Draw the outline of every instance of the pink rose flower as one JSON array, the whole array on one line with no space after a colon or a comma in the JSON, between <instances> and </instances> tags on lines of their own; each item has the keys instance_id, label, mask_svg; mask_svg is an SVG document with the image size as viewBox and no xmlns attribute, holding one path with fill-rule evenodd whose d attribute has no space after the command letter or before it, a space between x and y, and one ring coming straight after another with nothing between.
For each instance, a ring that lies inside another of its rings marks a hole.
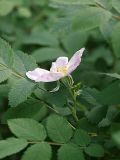
<instances>
[{"instance_id":1,"label":"pink rose flower","mask_svg":"<svg viewBox=\"0 0 120 160\"><path fill-rule=\"evenodd\" d=\"M26 72L26 76L30 79L35 81L36 82L51 82L56 81L62 78L70 75L80 64L82 55L85 49L86 48L83 48L81 49L74 54L72 58L68 61L68 57L62 57L56 58L58 59L54 62L52 62L52 67L51 65L50 71L40 68L36 68L35 70Z\"/></svg>"}]
</instances>

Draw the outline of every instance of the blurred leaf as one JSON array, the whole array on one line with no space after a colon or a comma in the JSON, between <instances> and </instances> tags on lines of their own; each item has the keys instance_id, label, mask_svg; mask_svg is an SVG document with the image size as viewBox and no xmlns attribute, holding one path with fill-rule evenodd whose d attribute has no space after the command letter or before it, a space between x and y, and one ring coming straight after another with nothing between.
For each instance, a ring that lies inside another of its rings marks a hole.
<instances>
[{"instance_id":1,"label":"blurred leaf","mask_svg":"<svg viewBox=\"0 0 120 160\"><path fill-rule=\"evenodd\" d=\"M30 6L43 6L47 4L47 0L33 0L35 1L29 0L25 0L23 1L25 5Z\"/></svg>"},{"instance_id":2,"label":"blurred leaf","mask_svg":"<svg viewBox=\"0 0 120 160\"><path fill-rule=\"evenodd\" d=\"M101 145L97 144L92 144L87 147L85 149L86 154L90 155L88 156L97 157L103 157L104 155L104 149Z\"/></svg>"},{"instance_id":3,"label":"blurred leaf","mask_svg":"<svg viewBox=\"0 0 120 160\"><path fill-rule=\"evenodd\" d=\"M111 123L111 121L107 118L103 118L101 122L99 123L99 127L106 127L110 125Z\"/></svg>"},{"instance_id":4,"label":"blurred leaf","mask_svg":"<svg viewBox=\"0 0 120 160\"><path fill-rule=\"evenodd\" d=\"M98 126L100 127L104 127L109 126L117 115L118 115L119 111L117 110L118 109L113 106L110 106L108 109L106 116L99 124Z\"/></svg>"},{"instance_id":5,"label":"blurred leaf","mask_svg":"<svg viewBox=\"0 0 120 160\"><path fill-rule=\"evenodd\" d=\"M96 0L83 0L85 1L81 0L71 0L67 1L61 0L50 0L50 6L57 8L64 7L70 7L68 6L72 7L71 6L73 7L75 4L75 6L82 5L91 5L96 3L94 1Z\"/></svg>"},{"instance_id":6,"label":"blurred leaf","mask_svg":"<svg viewBox=\"0 0 120 160\"><path fill-rule=\"evenodd\" d=\"M36 60L38 63L44 62L45 61L50 61L56 59L61 56L68 56L64 53L65 52L58 48L53 48L43 47L45 48L38 49L34 51L32 55L33 55L33 56Z\"/></svg>"},{"instance_id":7,"label":"blurred leaf","mask_svg":"<svg viewBox=\"0 0 120 160\"><path fill-rule=\"evenodd\" d=\"M86 118L87 117L89 121L95 124L99 123L106 115L108 107L104 106L100 106L98 107L94 107L90 112L89 110L86 114Z\"/></svg>"},{"instance_id":8,"label":"blurred leaf","mask_svg":"<svg viewBox=\"0 0 120 160\"><path fill-rule=\"evenodd\" d=\"M15 30L15 26L14 25L11 21L11 20L7 18L7 20L4 18L0 18L0 25L1 23L0 27L0 31L3 33L10 34ZM9 25L8 26L8 24L9 24Z\"/></svg>"},{"instance_id":9,"label":"blurred leaf","mask_svg":"<svg viewBox=\"0 0 120 160\"><path fill-rule=\"evenodd\" d=\"M112 8L112 0L104 1L106 0L95 0L96 2L105 8L110 9Z\"/></svg>"},{"instance_id":10,"label":"blurred leaf","mask_svg":"<svg viewBox=\"0 0 120 160\"><path fill-rule=\"evenodd\" d=\"M13 107L15 107L19 104L23 102L31 95L33 87L34 87L34 83L33 83L29 81L26 81L28 80L21 78L23 79L18 80L12 87L9 93L9 104Z\"/></svg>"},{"instance_id":11,"label":"blurred leaf","mask_svg":"<svg viewBox=\"0 0 120 160\"><path fill-rule=\"evenodd\" d=\"M113 8L115 8L120 14L120 1L118 0L112 0L112 4Z\"/></svg>"},{"instance_id":12,"label":"blurred leaf","mask_svg":"<svg viewBox=\"0 0 120 160\"><path fill-rule=\"evenodd\" d=\"M100 92L97 96L98 101L103 104L111 105L115 105L120 104L120 97L119 99L120 95L120 81L116 81L114 82Z\"/></svg>"},{"instance_id":13,"label":"blurred leaf","mask_svg":"<svg viewBox=\"0 0 120 160\"><path fill-rule=\"evenodd\" d=\"M14 8L16 6L21 4L22 0L18 0L20 1L18 2L15 0L8 0L10 1L6 0L1 0L0 3L0 16L5 16L11 12Z\"/></svg>"},{"instance_id":14,"label":"blurred leaf","mask_svg":"<svg viewBox=\"0 0 120 160\"><path fill-rule=\"evenodd\" d=\"M61 117L57 115L50 115L52 116L48 117L47 122L47 131L49 136L53 141L61 143L65 143L69 141L72 136L72 129L71 127L65 118Z\"/></svg>"},{"instance_id":15,"label":"blurred leaf","mask_svg":"<svg viewBox=\"0 0 120 160\"><path fill-rule=\"evenodd\" d=\"M32 15L31 11L27 8L23 7L19 7L18 9L18 13L20 17L28 18L32 16Z\"/></svg>"},{"instance_id":16,"label":"blurred leaf","mask_svg":"<svg viewBox=\"0 0 120 160\"><path fill-rule=\"evenodd\" d=\"M84 47L87 40L88 34L85 32L75 31L77 32L74 32L64 35L61 39L63 45L68 52L69 54L70 52L70 55L74 54L74 52L75 52L81 48L83 48Z\"/></svg>"},{"instance_id":17,"label":"blurred leaf","mask_svg":"<svg viewBox=\"0 0 120 160\"><path fill-rule=\"evenodd\" d=\"M30 45L32 44L35 45L50 46L58 46L58 40L56 36L57 35L51 34L53 33L45 32L38 33L34 32L36 33L32 33L29 35L24 37L23 42L23 44Z\"/></svg>"},{"instance_id":18,"label":"blurred leaf","mask_svg":"<svg viewBox=\"0 0 120 160\"><path fill-rule=\"evenodd\" d=\"M74 135L73 139L76 144L80 146L86 146L90 143L91 139L90 141L90 136L88 135L86 131L79 129L77 129L74 134Z\"/></svg>"},{"instance_id":19,"label":"blurred leaf","mask_svg":"<svg viewBox=\"0 0 120 160\"><path fill-rule=\"evenodd\" d=\"M113 57L111 51L107 48L103 46L99 47L97 47L97 48L93 50L92 54L89 56L87 60L91 61L89 62L94 62L100 59L101 58L102 58L106 61L108 65L112 65L113 63Z\"/></svg>"},{"instance_id":20,"label":"blurred leaf","mask_svg":"<svg viewBox=\"0 0 120 160\"><path fill-rule=\"evenodd\" d=\"M8 84L1 84L0 87L0 96L3 97L7 97L8 95L9 90L10 88Z\"/></svg>"},{"instance_id":21,"label":"blurred leaf","mask_svg":"<svg viewBox=\"0 0 120 160\"><path fill-rule=\"evenodd\" d=\"M16 135L17 137L26 139L31 141L36 140L38 140L43 141L46 137L46 132L44 127L42 126L44 125L42 125L36 121L32 119L24 118L17 118L19 119L14 119L8 120L8 125L12 133Z\"/></svg>"},{"instance_id":22,"label":"blurred leaf","mask_svg":"<svg viewBox=\"0 0 120 160\"><path fill-rule=\"evenodd\" d=\"M8 138L10 139L2 140L0 142L0 159L4 159L3 158L16 153L20 151L25 148L28 144L26 140L22 139L12 138Z\"/></svg>"},{"instance_id":23,"label":"blurred leaf","mask_svg":"<svg viewBox=\"0 0 120 160\"><path fill-rule=\"evenodd\" d=\"M81 93L81 98L85 99L87 102L93 106L100 106L100 105L97 101L96 95L100 92L99 91L93 88L84 88Z\"/></svg>"},{"instance_id":24,"label":"blurred leaf","mask_svg":"<svg viewBox=\"0 0 120 160\"><path fill-rule=\"evenodd\" d=\"M119 46L120 38L120 22L119 22L114 26L112 34L112 44L114 52L116 57L120 57L120 52L119 54L120 48L120 44Z\"/></svg>"},{"instance_id":25,"label":"blurred leaf","mask_svg":"<svg viewBox=\"0 0 120 160\"><path fill-rule=\"evenodd\" d=\"M110 20L100 26L100 30L105 40L109 43L110 43L111 46L111 38L113 29L115 24L116 24L116 20L114 19L110 19Z\"/></svg>"},{"instance_id":26,"label":"blurred leaf","mask_svg":"<svg viewBox=\"0 0 120 160\"><path fill-rule=\"evenodd\" d=\"M113 78L120 79L120 75L116 73L100 73L102 74Z\"/></svg>"},{"instance_id":27,"label":"blurred leaf","mask_svg":"<svg viewBox=\"0 0 120 160\"><path fill-rule=\"evenodd\" d=\"M70 144L66 144L62 146L61 146L59 150L58 151L58 160L66 160L67 159L72 160L76 159L74 160L85 160L84 156L82 151L78 146Z\"/></svg>"},{"instance_id":28,"label":"blurred leaf","mask_svg":"<svg viewBox=\"0 0 120 160\"><path fill-rule=\"evenodd\" d=\"M45 142L39 142L41 143L35 144L33 145L26 150L21 160L31 160L35 159L38 160L50 160L51 158L51 148L49 144Z\"/></svg>"},{"instance_id":29,"label":"blurred leaf","mask_svg":"<svg viewBox=\"0 0 120 160\"><path fill-rule=\"evenodd\" d=\"M118 123L113 123L111 126L111 135L113 140L119 148L120 146L120 124Z\"/></svg>"},{"instance_id":30,"label":"blurred leaf","mask_svg":"<svg viewBox=\"0 0 120 160\"><path fill-rule=\"evenodd\" d=\"M73 28L76 29L85 30L89 30L97 27L103 24L108 21L111 17L111 16L110 12L104 10L100 8L90 7L86 7L84 8L79 10L79 11L73 19Z\"/></svg>"},{"instance_id":31,"label":"blurred leaf","mask_svg":"<svg viewBox=\"0 0 120 160\"><path fill-rule=\"evenodd\" d=\"M78 123L78 126L77 127L84 130L88 132L96 132L97 130L97 129L96 125L90 122L89 122L87 118L84 117L80 119Z\"/></svg>"},{"instance_id":32,"label":"blurred leaf","mask_svg":"<svg viewBox=\"0 0 120 160\"><path fill-rule=\"evenodd\" d=\"M114 72L119 73L120 75L120 60L118 59L116 59L116 62L114 68Z\"/></svg>"}]
</instances>

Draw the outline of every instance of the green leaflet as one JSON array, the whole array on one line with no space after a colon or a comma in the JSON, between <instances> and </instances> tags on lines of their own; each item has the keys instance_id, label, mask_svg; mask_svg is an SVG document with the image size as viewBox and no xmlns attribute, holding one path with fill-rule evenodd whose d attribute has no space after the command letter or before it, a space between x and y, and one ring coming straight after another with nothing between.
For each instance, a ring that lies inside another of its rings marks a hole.
<instances>
[{"instance_id":1,"label":"green leaflet","mask_svg":"<svg viewBox=\"0 0 120 160\"><path fill-rule=\"evenodd\" d=\"M31 95L32 91L33 87L34 89L35 84L25 79L22 78L16 82L12 87L9 93L9 104L13 107L15 107L21 103L27 100L27 98Z\"/></svg>"},{"instance_id":2,"label":"green leaflet","mask_svg":"<svg viewBox=\"0 0 120 160\"><path fill-rule=\"evenodd\" d=\"M0 82L2 82L8 79L11 75L15 75L17 77L21 78L25 77L25 73L29 70L31 70L37 67L37 65L35 59L33 57L23 53L24 52L17 52L17 55L15 52L14 53L12 49L7 42L2 39L0 39L0 76L1 74L0 78Z\"/></svg>"},{"instance_id":3,"label":"green leaflet","mask_svg":"<svg viewBox=\"0 0 120 160\"><path fill-rule=\"evenodd\" d=\"M49 144L45 142L40 142L42 143L35 144L28 148L25 152L21 160L35 160L33 159L40 160L51 160L51 148Z\"/></svg>"},{"instance_id":4,"label":"green leaflet","mask_svg":"<svg viewBox=\"0 0 120 160\"><path fill-rule=\"evenodd\" d=\"M46 132L44 127L42 126L44 125L42 125L36 121L32 119L24 118L17 118L19 119L14 119L8 120L8 125L11 131L12 132L18 137L26 139L32 141L37 141L35 140L43 141L46 137Z\"/></svg>"},{"instance_id":5,"label":"green leaflet","mask_svg":"<svg viewBox=\"0 0 120 160\"><path fill-rule=\"evenodd\" d=\"M9 138L5 140L1 140L0 143L0 159L4 159L3 158L16 153L20 151L25 148L28 144L26 140L22 139L13 138Z\"/></svg>"},{"instance_id":6,"label":"green leaflet","mask_svg":"<svg viewBox=\"0 0 120 160\"><path fill-rule=\"evenodd\" d=\"M33 69L37 68L36 60L30 55L26 54L21 51L16 51L16 53L14 53L14 61L13 68L14 72L12 73L17 72L15 73L19 75L17 76L21 75L19 76L25 77L26 76L25 73L30 70L35 70Z\"/></svg>"},{"instance_id":7,"label":"green leaflet","mask_svg":"<svg viewBox=\"0 0 120 160\"><path fill-rule=\"evenodd\" d=\"M35 70L33 69L37 68L36 60L35 60L33 56L26 54L21 51L17 51L16 54L18 55L22 62L24 66L26 72L30 70Z\"/></svg>"},{"instance_id":8,"label":"green leaflet","mask_svg":"<svg viewBox=\"0 0 120 160\"><path fill-rule=\"evenodd\" d=\"M84 156L82 151L78 146L70 144L66 144L62 146L61 147L58 151L58 160L66 160L67 159L72 160L76 159L74 160L85 160Z\"/></svg>"},{"instance_id":9,"label":"green leaflet","mask_svg":"<svg viewBox=\"0 0 120 160\"><path fill-rule=\"evenodd\" d=\"M73 132L71 127L65 118L61 117L57 115L50 115L52 116L48 117L47 122L47 127L46 125L47 129L48 135L53 141L61 143L65 143L69 141L72 136Z\"/></svg>"},{"instance_id":10,"label":"green leaflet","mask_svg":"<svg viewBox=\"0 0 120 160\"><path fill-rule=\"evenodd\" d=\"M90 136L88 135L86 131L79 129L77 129L74 134L74 135L73 139L76 144L80 146L85 146L89 144L91 140L90 141Z\"/></svg>"},{"instance_id":11,"label":"green leaflet","mask_svg":"<svg viewBox=\"0 0 120 160\"><path fill-rule=\"evenodd\" d=\"M89 145L86 149L85 147L85 152L89 155L93 157L103 157L104 155L104 149L101 145L97 144L93 144Z\"/></svg>"}]
</instances>

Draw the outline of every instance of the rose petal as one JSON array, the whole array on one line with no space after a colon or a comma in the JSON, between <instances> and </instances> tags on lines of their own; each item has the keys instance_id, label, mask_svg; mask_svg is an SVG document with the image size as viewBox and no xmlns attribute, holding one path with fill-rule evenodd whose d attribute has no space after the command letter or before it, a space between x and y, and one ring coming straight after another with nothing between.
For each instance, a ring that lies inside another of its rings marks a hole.
<instances>
[{"instance_id":1,"label":"rose petal","mask_svg":"<svg viewBox=\"0 0 120 160\"><path fill-rule=\"evenodd\" d=\"M52 62L52 65L50 69L51 72L57 72L57 67L55 62Z\"/></svg>"},{"instance_id":2,"label":"rose petal","mask_svg":"<svg viewBox=\"0 0 120 160\"><path fill-rule=\"evenodd\" d=\"M70 73L74 71L79 65L80 64L82 55L85 49L86 48L83 48L81 49L74 54L73 56L70 60L68 64L68 73Z\"/></svg>"},{"instance_id":3,"label":"rose petal","mask_svg":"<svg viewBox=\"0 0 120 160\"><path fill-rule=\"evenodd\" d=\"M68 57L60 57L58 58L57 58L56 62L55 62L57 67L63 67L67 65L68 63Z\"/></svg>"},{"instance_id":4,"label":"rose petal","mask_svg":"<svg viewBox=\"0 0 120 160\"><path fill-rule=\"evenodd\" d=\"M50 72L48 71L40 68L36 68L36 69L32 71L28 71L26 74L26 75L29 79L34 80L36 81L38 78L39 77L43 74L46 74Z\"/></svg>"},{"instance_id":5,"label":"rose petal","mask_svg":"<svg viewBox=\"0 0 120 160\"><path fill-rule=\"evenodd\" d=\"M30 79L35 81L36 82L50 82L59 80L62 76L60 73L55 73L48 71L44 69L38 68L36 68L36 69L32 71L28 71L26 74L26 76Z\"/></svg>"}]
</instances>

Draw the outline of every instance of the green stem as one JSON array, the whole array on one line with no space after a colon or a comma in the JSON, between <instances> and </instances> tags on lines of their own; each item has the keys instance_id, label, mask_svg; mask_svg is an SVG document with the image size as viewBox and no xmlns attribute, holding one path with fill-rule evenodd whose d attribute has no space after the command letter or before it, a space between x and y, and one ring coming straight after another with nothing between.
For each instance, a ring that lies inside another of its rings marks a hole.
<instances>
[{"instance_id":1,"label":"green stem","mask_svg":"<svg viewBox=\"0 0 120 160\"><path fill-rule=\"evenodd\" d=\"M44 141L47 143L54 146L60 146L66 144L64 143L57 143L48 141ZM29 144L41 143L43 141L28 141ZM85 149L87 147L80 147L81 149Z\"/></svg>"},{"instance_id":2,"label":"green stem","mask_svg":"<svg viewBox=\"0 0 120 160\"><path fill-rule=\"evenodd\" d=\"M61 143L57 143L45 141L51 145L59 146L64 144ZM28 141L29 144L40 143L43 141Z\"/></svg>"},{"instance_id":3,"label":"green stem","mask_svg":"<svg viewBox=\"0 0 120 160\"><path fill-rule=\"evenodd\" d=\"M77 123L79 120L77 116L77 112L75 108L73 108L72 113L73 116Z\"/></svg>"}]
</instances>

